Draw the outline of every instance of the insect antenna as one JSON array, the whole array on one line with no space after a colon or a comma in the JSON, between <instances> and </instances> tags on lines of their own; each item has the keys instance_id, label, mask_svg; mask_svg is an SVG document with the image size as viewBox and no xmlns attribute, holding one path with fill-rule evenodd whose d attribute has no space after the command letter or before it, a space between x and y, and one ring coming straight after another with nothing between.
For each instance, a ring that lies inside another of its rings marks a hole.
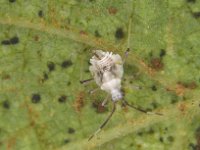
<instances>
[{"instance_id":1,"label":"insect antenna","mask_svg":"<svg viewBox=\"0 0 200 150\"><path fill-rule=\"evenodd\" d=\"M153 114L162 116L164 114L154 112L150 112L138 107L138 106L133 105L128 103L126 100L122 100L122 103L125 104L126 107L126 105L136 110L146 114Z\"/></svg>"},{"instance_id":2,"label":"insect antenna","mask_svg":"<svg viewBox=\"0 0 200 150\"><path fill-rule=\"evenodd\" d=\"M88 141L89 141L99 132L103 129L103 128L108 122L112 116L116 109L116 104L117 103L113 102L113 107L111 112L104 122L103 122L97 131L89 137Z\"/></svg>"}]
</instances>

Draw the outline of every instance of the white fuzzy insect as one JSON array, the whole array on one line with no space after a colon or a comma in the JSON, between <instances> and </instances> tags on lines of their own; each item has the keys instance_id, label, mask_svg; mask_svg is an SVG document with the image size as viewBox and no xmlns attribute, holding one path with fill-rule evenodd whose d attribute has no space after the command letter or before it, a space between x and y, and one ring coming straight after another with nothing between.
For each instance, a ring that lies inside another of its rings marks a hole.
<instances>
[{"instance_id":1,"label":"white fuzzy insect","mask_svg":"<svg viewBox=\"0 0 200 150\"><path fill-rule=\"evenodd\" d=\"M123 75L123 64L124 62L119 54L114 54L111 52L105 52L101 50L95 50L94 52L94 56L90 59L91 67L90 65L89 69L96 83L101 89L101 90L105 91L110 95L112 96L113 108L111 112L107 118L101 125L99 128L89 139L90 141L94 136L94 135L98 133L107 123L112 116L115 111L116 107L116 102L120 101L121 99L122 103L141 112L148 114L153 114L155 113L145 111L145 110L133 105L131 105L126 101L124 100L123 95L121 89L121 82ZM90 81L93 79L87 79L89 80L85 80L81 81L81 83L88 82L86 81ZM130 49L127 49L126 54L126 56L129 50ZM160 115L162 115L158 113L154 114ZM105 101L101 104L104 105Z\"/></svg>"},{"instance_id":2,"label":"white fuzzy insect","mask_svg":"<svg viewBox=\"0 0 200 150\"><path fill-rule=\"evenodd\" d=\"M90 72L91 72L93 77L97 84L100 88L108 93L112 96L112 101L115 102L121 99L122 99L123 96L121 90L121 80L123 76L123 62L121 56L117 54L113 54L112 52L104 52L101 50L95 50L94 54L95 54L90 60L91 65L89 68Z\"/></svg>"}]
</instances>

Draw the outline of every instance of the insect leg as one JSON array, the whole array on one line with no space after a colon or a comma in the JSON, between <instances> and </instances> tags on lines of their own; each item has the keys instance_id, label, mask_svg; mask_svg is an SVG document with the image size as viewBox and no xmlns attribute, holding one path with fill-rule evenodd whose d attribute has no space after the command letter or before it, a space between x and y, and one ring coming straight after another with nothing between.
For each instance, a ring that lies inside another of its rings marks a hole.
<instances>
[{"instance_id":1,"label":"insect leg","mask_svg":"<svg viewBox=\"0 0 200 150\"><path fill-rule=\"evenodd\" d=\"M130 49L131 48L127 48L127 49L124 54L123 62L124 64L128 56Z\"/></svg>"},{"instance_id":2,"label":"insect leg","mask_svg":"<svg viewBox=\"0 0 200 150\"><path fill-rule=\"evenodd\" d=\"M105 105L108 101L109 95L109 93L104 100L101 105L104 106L105 106Z\"/></svg>"},{"instance_id":3,"label":"insect leg","mask_svg":"<svg viewBox=\"0 0 200 150\"><path fill-rule=\"evenodd\" d=\"M89 137L88 141L89 141L99 132L103 129L103 128L108 122L112 116L116 109L116 104L117 103L113 102L113 107L111 112L104 122L103 122L97 131Z\"/></svg>"},{"instance_id":4,"label":"insect leg","mask_svg":"<svg viewBox=\"0 0 200 150\"><path fill-rule=\"evenodd\" d=\"M90 83L88 82L95 80L93 78L89 78L91 79L81 80L80 81L81 84L85 84Z\"/></svg>"},{"instance_id":5,"label":"insect leg","mask_svg":"<svg viewBox=\"0 0 200 150\"><path fill-rule=\"evenodd\" d=\"M143 113L148 114L162 115L164 114L154 112L150 112L138 107L138 106L133 105L128 103L126 100L122 100L123 103L128 106Z\"/></svg>"},{"instance_id":6,"label":"insect leg","mask_svg":"<svg viewBox=\"0 0 200 150\"><path fill-rule=\"evenodd\" d=\"M98 89L99 91L99 88L94 88L96 89L89 90L88 93L91 94L95 93Z\"/></svg>"}]
</instances>

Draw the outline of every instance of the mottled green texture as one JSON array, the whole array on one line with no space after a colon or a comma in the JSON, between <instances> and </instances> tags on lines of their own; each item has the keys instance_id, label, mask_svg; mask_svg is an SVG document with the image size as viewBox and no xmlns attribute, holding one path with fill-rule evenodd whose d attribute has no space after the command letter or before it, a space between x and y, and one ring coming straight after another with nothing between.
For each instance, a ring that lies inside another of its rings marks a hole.
<instances>
[{"instance_id":1,"label":"mottled green texture","mask_svg":"<svg viewBox=\"0 0 200 150\"><path fill-rule=\"evenodd\" d=\"M199 131L200 127L199 87L200 83L200 2L196 0L109 0L28 0L1 0L0 5L0 111L0 149L4 150L73 150L91 149L116 150L158 150L175 150L179 149L184 150L200 147L200 135ZM123 85L126 100L152 111L161 112L164 116L146 115L129 108L121 108L120 103L115 114L106 127L95 138L88 142L88 137L98 128L110 111L111 107L103 113L98 113L92 102L102 100L107 94L99 91L90 96L87 91L96 87L94 83L85 87L79 84L79 80L89 78L88 63L92 49L100 48L123 55L127 47L130 47L130 53L126 61ZM55 65L53 70L48 68L50 61ZM79 100L84 100L84 107L78 105ZM66 97L66 99L59 100L60 97Z\"/></svg>"}]
</instances>

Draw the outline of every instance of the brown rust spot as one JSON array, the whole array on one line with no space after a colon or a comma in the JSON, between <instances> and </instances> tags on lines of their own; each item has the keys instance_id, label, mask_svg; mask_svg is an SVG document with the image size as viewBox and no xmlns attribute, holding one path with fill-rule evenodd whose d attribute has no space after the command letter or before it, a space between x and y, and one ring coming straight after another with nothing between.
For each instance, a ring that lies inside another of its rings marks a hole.
<instances>
[{"instance_id":1,"label":"brown rust spot","mask_svg":"<svg viewBox=\"0 0 200 150\"><path fill-rule=\"evenodd\" d=\"M5 74L3 75L2 76L2 80L7 80L11 79L11 76L9 74Z\"/></svg>"},{"instance_id":2,"label":"brown rust spot","mask_svg":"<svg viewBox=\"0 0 200 150\"><path fill-rule=\"evenodd\" d=\"M40 36L36 35L33 37L36 42L39 41L39 37Z\"/></svg>"},{"instance_id":3,"label":"brown rust spot","mask_svg":"<svg viewBox=\"0 0 200 150\"><path fill-rule=\"evenodd\" d=\"M14 148L16 143L16 139L17 138L13 137L9 139L7 144L7 148L5 149L9 150L16 149Z\"/></svg>"},{"instance_id":4,"label":"brown rust spot","mask_svg":"<svg viewBox=\"0 0 200 150\"><path fill-rule=\"evenodd\" d=\"M161 58L152 58L149 65L151 68L157 71L159 71L163 69L164 65Z\"/></svg>"},{"instance_id":5,"label":"brown rust spot","mask_svg":"<svg viewBox=\"0 0 200 150\"><path fill-rule=\"evenodd\" d=\"M77 95L74 103L73 104L74 109L75 107L76 112L80 112L81 110L84 106L85 93L82 91L80 91Z\"/></svg>"},{"instance_id":6,"label":"brown rust spot","mask_svg":"<svg viewBox=\"0 0 200 150\"><path fill-rule=\"evenodd\" d=\"M87 35L87 32L82 30L78 33L80 33L80 35Z\"/></svg>"},{"instance_id":7,"label":"brown rust spot","mask_svg":"<svg viewBox=\"0 0 200 150\"><path fill-rule=\"evenodd\" d=\"M116 14L118 10L114 7L112 7L112 6L108 8L108 10L109 14L114 15Z\"/></svg>"},{"instance_id":8,"label":"brown rust spot","mask_svg":"<svg viewBox=\"0 0 200 150\"><path fill-rule=\"evenodd\" d=\"M182 102L179 106L178 104L178 108L183 114L187 108L188 107L184 104Z\"/></svg>"},{"instance_id":9,"label":"brown rust spot","mask_svg":"<svg viewBox=\"0 0 200 150\"><path fill-rule=\"evenodd\" d=\"M173 88L169 87L165 89L168 91L175 91L178 96L183 96L184 95L186 91L195 89L196 87L197 89L197 84L194 82L185 83L180 81L178 82L177 83L175 87L176 88Z\"/></svg>"},{"instance_id":10,"label":"brown rust spot","mask_svg":"<svg viewBox=\"0 0 200 150\"><path fill-rule=\"evenodd\" d=\"M102 107L102 102L101 102L97 100L95 100L92 105L95 109L96 107L96 112L99 113L103 113L107 111L107 110L103 105Z\"/></svg>"}]
</instances>

